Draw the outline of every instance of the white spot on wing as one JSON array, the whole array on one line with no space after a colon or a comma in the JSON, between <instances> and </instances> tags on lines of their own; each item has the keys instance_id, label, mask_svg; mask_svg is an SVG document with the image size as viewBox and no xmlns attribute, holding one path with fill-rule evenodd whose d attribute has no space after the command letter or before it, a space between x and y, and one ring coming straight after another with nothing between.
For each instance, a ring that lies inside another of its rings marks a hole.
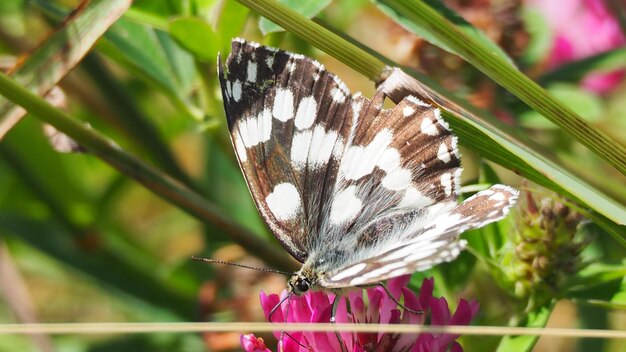
<instances>
[{"instance_id":1,"label":"white spot on wing","mask_svg":"<svg viewBox=\"0 0 626 352\"><path fill-rule=\"evenodd\" d=\"M272 128L272 116L268 109L264 109L258 116L240 120L238 126L239 131L243 144L248 148L255 146L270 139Z\"/></svg>"},{"instance_id":2,"label":"white spot on wing","mask_svg":"<svg viewBox=\"0 0 626 352\"><path fill-rule=\"evenodd\" d=\"M272 56L268 56L265 61L266 65L270 68L272 68L274 61L274 57Z\"/></svg>"},{"instance_id":3,"label":"white spot on wing","mask_svg":"<svg viewBox=\"0 0 626 352\"><path fill-rule=\"evenodd\" d=\"M285 122L294 117L294 100L293 93L288 89L280 89L276 89L276 91L272 113L275 118L283 122Z\"/></svg>"},{"instance_id":4,"label":"white spot on wing","mask_svg":"<svg viewBox=\"0 0 626 352\"><path fill-rule=\"evenodd\" d=\"M410 170L404 169L396 169L385 176L382 180L382 186L390 190L398 191L406 189L410 185L411 179L411 174Z\"/></svg>"},{"instance_id":5,"label":"white spot on wing","mask_svg":"<svg viewBox=\"0 0 626 352\"><path fill-rule=\"evenodd\" d=\"M480 194L481 194L486 196L491 195L494 193L493 187L491 188L480 192ZM469 197L472 198L474 197Z\"/></svg>"},{"instance_id":6,"label":"white spot on wing","mask_svg":"<svg viewBox=\"0 0 626 352\"><path fill-rule=\"evenodd\" d=\"M341 137L342 136L338 136L335 142L335 145L332 152L332 156L335 160L339 160L342 154L344 149L344 145L343 140Z\"/></svg>"},{"instance_id":7,"label":"white spot on wing","mask_svg":"<svg viewBox=\"0 0 626 352\"><path fill-rule=\"evenodd\" d=\"M242 91L242 84L239 80L235 80L232 84L232 93L233 99L237 102L241 99Z\"/></svg>"},{"instance_id":8,"label":"white spot on wing","mask_svg":"<svg viewBox=\"0 0 626 352\"><path fill-rule=\"evenodd\" d=\"M434 200L424 195L414 187L411 186L406 189L404 196L398 205L398 207L405 208L422 208L430 205L434 203Z\"/></svg>"},{"instance_id":9,"label":"white spot on wing","mask_svg":"<svg viewBox=\"0 0 626 352\"><path fill-rule=\"evenodd\" d=\"M295 218L301 207L301 201L299 193L293 184L289 183L282 183L275 186L273 191L265 199L267 206L276 219L280 221L286 221Z\"/></svg>"},{"instance_id":10,"label":"white spot on wing","mask_svg":"<svg viewBox=\"0 0 626 352\"><path fill-rule=\"evenodd\" d=\"M422 133L432 136L436 136L438 133L437 129L433 122L430 118L426 117L422 121L420 128Z\"/></svg>"},{"instance_id":11,"label":"white spot on wing","mask_svg":"<svg viewBox=\"0 0 626 352\"><path fill-rule=\"evenodd\" d=\"M358 123L360 111L362 107L362 102L358 101L354 101L352 104L352 122L349 135L348 136L347 145L350 145L352 142L356 128L356 127Z\"/></svg>"},{"instance_id":12,"label":"white spot on wing","mask_svg":"<svg viewBox=\"0 0 626 352\"><path fill-rule=\"evenodd\" d=\"M257 74L257 63L255 62L249 61L247 67L247 81L252 82L256 82Z\"/></svg>"},{"instance_id":13,"label":"white spot on wing","mask_svg":"<svg viewBox=\"0 0 626 352\"><path fill-rule=\"evenodd\" d=\"M366 264L364 263L359 263L341 271L337 274L332 277L330 281L338 281L357 274L363 270L366 266Z\"/></svg>"},{"instance_id":14,"label":"white spot on wing","mask_svg":"<svg viewBox=\"0 0 626 352\"><path fill-rule=\"evenodd\" d=\"M392 252L381 259L384 261L397 261L395 260L412 261L416 258L424 258L432 254L441 246L446 243L443 241L438 241L428 242L423 240L419 240L409 245L402 245L398 246L399 249Z\"/></svg>"},{"instance_id":15,"label":"white spot on wing","mask_svg":"<svg viewBox=\"0 0 626 352\"><path fill-rule=\"evenodd\" d=\"M318 126L312 131L309 130L297 133L293 136L291 151L291 160L295 167L302 170L306 165L313 169L318 168L326 164L329 160L334 150L338 136L336 132L332 131L326 132L322 126Z\"/></svg>"},{"instance_id":16,"label":"white spot on wing","mask_svg":"<svg viewBox=\"0 0 626 352\"><path fill-rule=\"evenodd\" d=\"M404 263L400 261L396 261L389 263L385 264L381 267L370 271L368 272L364 272L361 276L369 280L374 279L381 276L386 274L391 271L402 267L405 267L405 263Z\"/></svg>"},{"instance_id":17,"label":"white spot on wing","mask_svg":"<svg viewBox=\"0 0 626 352\"><path fill-rule=\"evenodd\" d=\"M336 132L332 131L326 132L322 125L315 127L311 141L309 156L309 163L315 168L325 165L329 160L334 148L338 136Z\"/></svg>"},{"instance_id":18,"label":"white spot on wing","mask_svg":"<svg viewBox=\"0 0 626 352\"><path fill-rule=\"evenodd\" d=\"M227 81L226 84L226 88L227 96L229 96L232 100L232 83L231 81Z\"/></svg>"},{"instance_id":19,"label":"white spot on wing","mask_svg":"<svg viewBox=\"0 0 626 352\"><path fill-rule=\"evenodd\" d=\"M434 113L435 113L435 117L440 126L449 131L450 129L450 128L447 122L441 117L441 113L439 108L435 108Z\"/></svg>"},{"instance_id":20,"label":"white spot on wing","mask_svg":"<svg viewBox=\"0 0 626 352\"><path fill-rule=\"evenodd\" d=\"M316 67L319 71L323 71L325 70L325 66L319 62L315 60L311 60L311 64Z\"/></svg>"},{"instance_id":21,"label":"white spot on wing","mask_svg":"<svg viewBox=\"0 0 626 352\"><path fill-rule=\"evenodd\" d=\"M456 136L452 136L451 143L451 148L452 152L458 160L459 158L460 160L460 154L458 148L458 139Z\"/></svg>"},{"instance_id":22,"label":"white spot on wing","mask_svg":"<svg viewBox=\"0 0 626 352\"><path fill-rule=\"evenodd\" d=\"M405 99L419 106L428 107L432 106L431 105L413 96L407 96Z\"/></svg>"},{"instance_id":23,"label":"white spot on wing","mask_svg":"<svg viewBox=\"0 0 626 352\"><path fill-rule=\"evenodd\" d=\"M450 196L452 193L452 175L449 173L443 173L440 177L440 181L442 186L444 187L444 191L447 196Z\"/></svg>"},{"instance_id":24,"label":"white spot on wing","mask_svg":"<svg viewBox=\"0 0 626 352\"><path fill-rule=\"evenodd\" d=\"M505 196L504 193L500 192L497 192L487 198L490 200L501 201L505 200Z\"/></svg>"},{"instance_id":25,"label":"white spot on wing","mask_svg":"<svg viewBox=\"0 0 626 352\"><path fill-rule=\"evenodd\" d=\"M341 90L338 88L333 88L332 92L331 90L331 95L333 100L339 103L343 103L345 101L346 97L345 93Z\"/></svg>"},{"instance_id":26,"label":"white spot on wing","mask_svg":"<svg viewBox=\"0 0 626 352\"><path fill-rule=\"evenodd\" d=\"M445 163L446 163L450 162L451 158L451 155L446 144L443 142L442 142L439 147L437 155L437 157Z\"/></svg>"},{"instance_id":27,"label":"white spot on wing","mask_svg":"<svg viewBox=\"0 0 626 352\"><path fill-rule=\"evenodd\" d=\"M259 135L259 142L264 142L269 140L271 136L272 126L272 116L269 109L265 109L257 116L257 125L260 132Z\"/></svg>"},{"instance_id":28,"label":"white spot on wing","mask_svg":"<svg viewBox=\"0 0 626 352\"><path fill-rule=\"evenodd\" d=\"M403 115L404 117L408 117L414 114L416 110L413 107L409 106L405 106L402 110Z\"/></svg>"},{"instance_id":29,"label":"white spot on wing","mask_svg":"<svg viewBox=\"0 0 626 352\"><path fill-rule=\"evenodd\" d=\"M386 165L384 157L393 137L391 132L387 129L381 129L376 135L367 147L353 146L347 149L342 160L340 168L346 180L357 180L366 175L370 174L376 166L382 165Z\"/></svg>"},{"instance_id":30,"label":"white spot on wing","mask_svg":"<svg viewBox=\"0 0 626 352\"><path fill-rule=\"evenodd\" d=\"M386 149L377 165L383 170L388 173L400 167L400 155L398 151L394 148Z\"/></svg>"},{"instance_id":31,"label":"white spot on wing","mask_svg":"<svg viewBox=\"0 0 626 352\"><path fill-rule=\"evenodd\" d=\"M294 122L296 127L299 129L306 129L312 126L313 123L317 114L317 103L313 96L302 98L298 106L298 107Z\"/></svg>"},{"instance_id":32,"label":"white spot on wing","mask_svg":"<svg viewBox=\"0 0 626 352\"><path fill-rule=\"evenodd\" d=\"M366 278L362 277L356 277L352 279L349 284L351 285L349 286L354 286L362 284L366 282L367 280Z\"/></svg>"},{"instance_id":33,"label":"white spot on wing","mask_svg":"<svg viewBox=\"0 0 626 352\"><path fill-rule=\"evenodd\" d=\"M362 209L362 202L356 195L356 186L352 185L336 194L331 207L330 218L331 222L335 224L341 224L354 219Z\"/></svg>"},{"instance_id":34,"label":"white spot on wing","mask_svg":"<svg viewBox=\"0 0 626 352\"><path fill-rule=\"evenodd\" d=\"M310 131L305 131L294 134L291 147L291 162L299 169L303 169L306 164L310 147L312 132Z\"/></svg>"}]
</instances>

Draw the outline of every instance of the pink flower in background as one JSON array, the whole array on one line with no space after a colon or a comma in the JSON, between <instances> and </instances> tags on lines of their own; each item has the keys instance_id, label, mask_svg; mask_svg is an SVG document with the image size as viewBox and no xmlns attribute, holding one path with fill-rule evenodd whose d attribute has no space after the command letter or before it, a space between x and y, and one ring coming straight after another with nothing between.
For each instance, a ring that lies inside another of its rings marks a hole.
<instances>
[{"instance_id":1,"label":"pink flower in background","mask_svg":"<svg viewBox=\"0 0 626 352\"><path fill-rule=\"evenodd\" d=\"M388 288L397 299L404 298L403 304L408 308L415 310L423 310L425 314L419 315L406 311L402 311L381 287L366 289L367 300L363 299L363 290L355 290L340 298L340 302L335 316L338 323L406 324L422 324L430 317L430 325L467 325L478 312L479 305L475 300L469 301L461 299L455 313L451 315L445 298L436 298L432 296L434 284L433 278L423 280L418 297L406 287L410 276L405 276L389 280ZM447 334L422 334L418 335L381 333L363 333L341 332L341 343L334 332L290 332L291 338L285 335L282 342L285 352L324 351L342 351L342 343L346 350L357 352L373 350L380 351L413 351L417 352L436 351L462 351L461 346L454 340L459 336ZM272 322L326 323L330 321L332 305L335 295L317 291L287 300L271 317ZM267 319L270 312L280 301L280 296L273 294L268 296L261 292L261 303ZM255 339L254 335L242 335L242 345L245 351L267 351L251 343L244 344L244 336L247 342ZM276 339L280 339L280 332L275 332ZM282 297L287 294L285 290Z\"/></svg>"},{"instance_id":2,"label":"pink flower in background","mask_svg":"<svg viewBox=\"0 0 626 352\"><path fill-rule=\"evenodd\" d=\"M252 334L245 335L241 335L240 339L243 349L248 352L272 352L265 345L262 338L258 338Z\"/></svg>"},{"instance_id":3,"label":"pink flower in background","mask_svg":"<svg viewBox=\"0 0 626 352\"><path fill-rule=\"evenodd\" d=\"M552 69L570 61L577 60L626 45L626 38L623 33L616 18L611 13L602 0L568 0L564 1L550 0L527 0L527 5L543 14L554 35L554 40L548 63ZM581 83L586 89L601 93L606 93L612 89L624 79L624 69L606 73L592 73L586 76Z\"/></svg>"}]
</instances>

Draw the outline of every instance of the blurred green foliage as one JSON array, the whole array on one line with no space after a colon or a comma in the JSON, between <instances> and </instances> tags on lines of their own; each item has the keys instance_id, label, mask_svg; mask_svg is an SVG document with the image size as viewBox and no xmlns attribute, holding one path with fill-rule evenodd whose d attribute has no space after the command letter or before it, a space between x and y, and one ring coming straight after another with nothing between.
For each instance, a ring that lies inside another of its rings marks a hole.
<instances>
[{"instance_id":1,"label":"blurred green foliage","mask_svg":"<svg viewBox=\"0 0 626 352\"><path fill-rule=\"evenodd\" d=\"M189 261L192 255L256 262L263 257L253 245L240 250L220 227L201 223L110 167L106 162L86 153L62 154L53 150L37 119L29 115L0 141L0 257L21 274L17 281L3 279L0 322L24 322L12 298L25 286L28 295L21 297L39 322L191 321L260 319L260 307L256 306L258 288L277 289L271 278L236 271L226 280L219 275L223 269ZM137 0L129 11L106 32L93 51L59 84L65 95L63 110L113 140L126 151L159 168L208 200L262 242L278 246L258 216L233 155L227 133L216 76L217 52L227 55L232 37L239 36L315 56L347 81L352 91L372 91L372 84L310 45L232 0ZM570 316L586 328L624 329L626 249L595 225L584 220L565 237L588 236L589 245L571 261L577 264L560 273L559 282L547 288L541 278L524 281L520 275L533 271L533 262L520 258L520 235L530 231L528 223L518 221L522 208L510 219L464 234L471 247L458 260L415 275L412 282L434 275L436 290L452 303L460 297L476 297L482 306L478 325L544 326L558 305L570 307ZM452 89L471 102L487 86L488 103L477 106L509 118L514 130L529 136L574 174L599 189L598 197L613 198L622 208L626 200L625 178L554 125L463 63L434 67L455 79ZM527 22L532 41L515 55L496 49L497 55L535 76L555 97L623 145L626 141L623 116L626 87L623 83L605 96L582 89L578 83L585 73L595 69L624 68L624 48L566 65L553 72L541 71L548 28L532 13L523 13L519 7L519 18ZM393 51L416 38L393 21L414 31L427 31L386 6L357 0L313 2L281 1L309 17L314 17L408 66L420 53L438 49L417 43L408 57L397 58ZM0 1L0 48L4 55L16 57L33 49L61 24L77 1ZM237 335L156 335L61 336L50 339L58 351L107 351L111 350L192 351L236 348ZM580 210L580 206L551 192L524 182L506 169L482 161L469 151L464 154L464 184L504 182L519 185L533 197L547 199ZM534 338L485 338L465 336L466 351L531 350L538 340ZM20 335L0 338L0 351L45 350L45 342ZM439 5L437 9L488 48L500 46L449 9ZM579 340L579 348L618 351L620 343ZM532 228L534 239L521 242L544 241L541 230ZM550 244L549 249L557 254L568 243ZM389 43L374 42L379 31L389 38ZM622 313L622 320L609 318L614 310ZM66 43L77 44L81 33ZM514 289L524 285L524 295ZM572 326L570 321L554 323Z\"/></svg>"}]
</instances>

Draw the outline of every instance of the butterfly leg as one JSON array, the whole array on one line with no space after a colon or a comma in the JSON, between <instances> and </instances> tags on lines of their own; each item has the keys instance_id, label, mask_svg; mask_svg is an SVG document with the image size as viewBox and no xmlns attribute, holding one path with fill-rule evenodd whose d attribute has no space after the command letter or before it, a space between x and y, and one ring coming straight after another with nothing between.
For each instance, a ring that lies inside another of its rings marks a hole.
<instances>
[{"instance_id":1,"label":"butterfly leg","mask_svg":"<svg viewBox=\"0 0 626 352\"><path fill-rule=\"evenodd\" d=\"M288 294L283 298L273 307L268 315L268 321L271 322L272 322L272 316L276 311L277 309L281 307L284 302L291 297L291 294ZM287 319L287 317L284 318Z\"/></svg>"},{"instance_id":2,"label":"butterfly leg","mask_svg":"<svg viewBox=\"0 0 626 352\"><path fill-rule=\"evenodd\" d=\"M306 349L310 349L309 347L304 345L290 334L284 331L281 331L280 336L278 342L278 350L282 352L284 351L284 347L283 340L285 336L286 336L296 342L297 344ZM268 322L272 322L271 317L282 304L287 300L291 299L292 294L288 293L285 297L278 302L272 309L268 315ZM284 323L287 323L290 305L288 301L287 306L285 310Z\"/></svg>"},{"instance_id":3,"label":"butterfly leg","mask_svg":"<svg viewBox=\"0 0 626 352\"><path fill-rule=\"evenodd\" d=\"M424 310L417 310L409 308L401 304L393 295L390 291L386 284L383 282L379 282L377 285L382 287L385 291L389 298L390 298L400 307L404 309L404 310L414 314L420 315L424 314Z\"/></svg>"},{"instance_id":4,"label":"butterfly leg","mask_svg":"<svg viewBox=\"0 0 626 352\"><path fill-rule=\"evenodd\" d=\"M330 323L335 324L336 322L336 314L340 301L341 298L339 294L336 294L332 304L331 311ZM347 348L343 341L342 337L338 331L335 331L335 334L343 352L347 352Z\"/></svg>"}]
</instances>

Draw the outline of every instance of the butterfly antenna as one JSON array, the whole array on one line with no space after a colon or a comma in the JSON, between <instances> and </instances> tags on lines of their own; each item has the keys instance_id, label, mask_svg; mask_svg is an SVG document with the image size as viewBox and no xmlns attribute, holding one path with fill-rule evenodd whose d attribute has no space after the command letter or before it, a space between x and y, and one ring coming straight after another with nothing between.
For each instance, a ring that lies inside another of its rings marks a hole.
<instances>
[{"instance_id":1,"label":"butterfly antenna","mask_svg":"<svg viewBox=\"0 0 626 352\"><path fill-rule=\"evenodd\" d=\"M340 301L341 300L340 295L336 295L334 298L331 308L331 314L330 323L335 324L336 322L336 314ZM347 347L343 340L339 331L335 331L335 335L341 347L341 351L344 352L348 352Z\"/></svg>"},{"instance_id":2,"label":"butterfly antenna","mask_svg":"<svg viewBox=\"0 0 626 352\"><path fill-rule=\"evenodd\" d=\"M259 267L255 267L236 263L219 260L192 256L192 260L204 262L212 264L221 264L233 266L260 271L266 272L277 273L287 275L293 275L293 272L289 272L273 269Z\"/></svg>"},{"instance_id":3,"label":"butterfly antenna","mask_svg":"<svg viewBox=\"0 0 626 352\"><path fill-rule=\"evenodd\" d=\"M268 316L268 321L271 322L271 315L275 312L278 307L280 307L285 300L288 300L287 306L285 310L284 323L288 323L288 317L290 305L290 301L293 293L288 293L284 298L280 300L276 306L271 310ZM311 351L310 346L306 346L296 339L290 334L284 331L281 331L279 342L279 351L284 352L284 335L291 339L297 344L301 347L305 349Z\"/></svg>"}]
</instances>

